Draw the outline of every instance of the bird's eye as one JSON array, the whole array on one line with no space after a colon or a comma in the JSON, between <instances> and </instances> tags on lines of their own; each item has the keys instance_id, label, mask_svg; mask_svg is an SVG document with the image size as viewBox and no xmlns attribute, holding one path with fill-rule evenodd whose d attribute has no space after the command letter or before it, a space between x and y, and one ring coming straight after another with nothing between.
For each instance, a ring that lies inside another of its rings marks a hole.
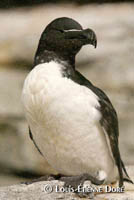
<instances>
[{"instance_id":1,"label":"bird's eye","mask_svg":"<svg viewBox=\"0 0 134 200\"><path fill-rule=\"evenodd\" d=\"M54 29L59 32L64 33L64 30L60 29Z\"/></svg>"},{"instance_id":2,"label":"bird's eye","mask_svg":"<svg viewBox=\"0 0 134 200\"><path fill-rule=\"evenodd\" d=\"M64 33L64 30L58 30L59 32Z\"/></svg>"}]
</instances>

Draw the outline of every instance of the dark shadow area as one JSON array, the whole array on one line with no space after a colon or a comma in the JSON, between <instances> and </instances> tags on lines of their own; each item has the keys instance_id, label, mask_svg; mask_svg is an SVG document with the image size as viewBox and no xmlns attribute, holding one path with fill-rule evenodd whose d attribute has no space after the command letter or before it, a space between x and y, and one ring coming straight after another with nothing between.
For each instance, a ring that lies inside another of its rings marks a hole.
<instances>
[{"instance_id":1,"label":"dark shadow area","mask_svg":"<svg viewBox=\"0 0 134 200\"><path fill-rule=\"evenodd\" d=\"M48 3L75 3L79 5L85 4L96 3L100 4L105 3L117 3L130 2L134 2L133 0L72 0L74 1L70 0L37 0L39 1L35 0L20 0L22 1L18 0L2 0L4 1L0 1L0 8L8 9L9 8L15 7L28 6L32 6Z\"/></svg>"},{"instance_id":2,"label":"dark shadow area","mask_svg":"<svg viewBox=\"0 0 134 200\"><path fill-rule=\"evenodd\" d=\"M6 165L6 163L0 163L0 175L6 174L4 175L14 176L22 178L31 179L35 179L40 177L44 175L45 174L38 173L31 170L24 170L18 169L12 166L8 167L10 166Z\"/></svg>"},{"instance_id":3,"label":"dark shadow area","mask_svg":"<svg viewBox=\"0 0 134 200\"><path fill-rule=\"evenodd\" d=\"M15 61L15 59L10 63L11 62L7 63L6 68L9 68L7 67L19 70L23 70L30 69L30 71L33 67L32 59L31 61L32 62L21 59L16 59ZM6 64L4 63L3 63L4 66ZM2 65L2 63L0 64Z\"/></svg>"}]
</instances>

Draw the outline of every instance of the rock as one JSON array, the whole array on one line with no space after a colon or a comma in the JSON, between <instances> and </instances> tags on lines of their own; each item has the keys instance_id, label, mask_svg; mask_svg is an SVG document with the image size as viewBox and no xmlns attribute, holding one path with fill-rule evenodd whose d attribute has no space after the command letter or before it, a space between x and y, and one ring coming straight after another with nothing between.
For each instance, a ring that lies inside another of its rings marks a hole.
<instances>
[{"instance_id":1,"label":"rock","mask_svg":"<svg viewBox=\"0 0 134 200\"><path fill-rule=\"evenodd\" d=\"M29 185L28 186L23 184L19 185L15 185L6 187L1 187L0 190L0 199L5 200L25 200L25 199L30 200L35 200L39 199L41 200L48 199L46 200L63 199L68 199L73 198L71 199L76 199L75 194L69 193L56 193L54 189L56 186L57 184L59 187L63 187L63 183L62 182L54 181L47 181L43 182L40 182ZM47 190L50 190L50 192L45 192L45 187L49 189ZM51 191L53 187L53 192L51 192ZM81 199L79 198L77 198L77 199Z\"/></svg>"},{"instance_id":2,"label":"rock","mask_svg":"<svg viewBox=\"0 0 134 200\"><path fill-rule=\"evenodd\" d=\"M64 187L64 183L56 180L53 181L48 181L38 182L28 185L23 184L15 185L4 187L0 187L0 199L5 200L26 200L24 199L31 200L38 200L36 199L45 200L43 199L51 200L58 199L75 200L82 199L83 198L79 198L75 193L70 192L70 189L68 189ZM105 193L99 193L94 194L93 200L103 200L108 199L106 200L116 199L120 200L129 199L133 199L134 197L134 185L130 184L125 184L125 192L123 193L110 193L106 192L106 187L109 189L109 188L113 188L113 191L117 190L117 187L119 190L117 183L114 187L109 186L102 186L104 185L98 186L92 185L89 183L90 184L83 187L90 189L91 191L93 188L97 190L97 188L104 188ZM129 166L128 169L129 173L131 172L133 176L134 179L134 166Z\"/></svg>"}]
</instances>

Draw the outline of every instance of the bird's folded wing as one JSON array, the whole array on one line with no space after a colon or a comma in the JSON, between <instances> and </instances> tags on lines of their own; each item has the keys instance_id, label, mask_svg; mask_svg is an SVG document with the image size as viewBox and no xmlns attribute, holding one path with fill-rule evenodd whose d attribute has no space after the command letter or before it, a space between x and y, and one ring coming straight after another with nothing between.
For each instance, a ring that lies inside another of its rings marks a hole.
<instances>
[{"instance_id":1,"label":"bird's folded wing","mask_svg":"<svg viewBox=\"0 0 134 200\"><path fill-rule=\"evenodd\" d=\"M98 99L100 106L96 108L100 111L102 118L101 116L100 123L101 125L107 138L108 138L112 154L116 164L118 168L119 174L119 185L122 186L123 184L124 174L125 176L125 180L132 182L128 175L123 162L120 155L118 143L119 131L118 124L118 120L116 112L109 99L104 92L100 89L96 87L88 80L81 74L77 71L76 72L75 77L71 77L73 81L88 88L94 92L98 97Z\"/></svg>"}]
</instances>

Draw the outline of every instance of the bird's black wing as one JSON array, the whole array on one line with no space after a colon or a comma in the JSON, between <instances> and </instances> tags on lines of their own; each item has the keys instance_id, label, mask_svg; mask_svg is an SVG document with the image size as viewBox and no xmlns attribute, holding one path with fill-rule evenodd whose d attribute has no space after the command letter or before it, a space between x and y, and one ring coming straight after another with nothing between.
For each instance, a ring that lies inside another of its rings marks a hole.
<instances>
[{"instance_id":1,"label":"bird's black wing","mask_svg":"<svg viewBox=\"0 0 134 200\"><path fill-rule=\"evenodd\" d=\"M43 155L36 143L33 137L30 127L29 128L29 134L30 138L33 142L35 146L41 155L43 156Z\"/></svg>"},{"instance_id":2,"label":"bird's black wing","mask_svg":"<svg viewBox=\"0 0 134 200\"><path fill-rule=\"evenodd\" d=\"M101 125L108 137L110 142L111 151L113 155L113 157L118 168L120 180L119 178L119 184L120 188L123 184L123 182L124 180L131 182L132 182L129 177L127 173L124 165L120 155L118 141L119 131L118 124L118 120L116 112L111 103L109 99L104 92L100 89L96 87L82 75L77 71L75 71L75 76L73 73L71 79L77 83L81 85L85 86L93 91L99 98L100 107L97 108L101 113L102 116L100 122ZM123 171L124 172L127 178L125 179L124 179L123 175Z\"/></svg>"}]
</instances>

